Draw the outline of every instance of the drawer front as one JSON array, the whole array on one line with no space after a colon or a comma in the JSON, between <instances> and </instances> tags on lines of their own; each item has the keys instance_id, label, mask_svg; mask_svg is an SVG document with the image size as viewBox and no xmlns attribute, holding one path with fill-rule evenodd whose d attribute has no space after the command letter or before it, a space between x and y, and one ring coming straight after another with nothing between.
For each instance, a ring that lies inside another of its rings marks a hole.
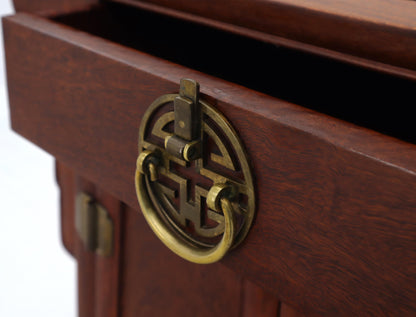
<instances>
[{"instance_id":1,"label":"drawer front","mask_svg":"<svg viewBox=\"0 0 416 317\"><path fill-rule=\"evenodd\" d=\"M244 243L224 258L222 263L298 309L308 313L349 315L357 313L400 315L415 313L416 279L415 269L416 249L416 150L415 146L243 87L190 69L55 22L28 14L19 14L3 19L4 27L12 126L15 131L32 141L127 205L130 210L139 211L134 185L134 171L136 166L138 131L141 119L148 106L158 97L167 93L177 93L180 78L192 78L200 83L202 97L216 106L231 122L243 141L250 158L256 181L257 213L255 223ZM145 223L141 217L136 220Z\"/></svg>"}]
</instances>

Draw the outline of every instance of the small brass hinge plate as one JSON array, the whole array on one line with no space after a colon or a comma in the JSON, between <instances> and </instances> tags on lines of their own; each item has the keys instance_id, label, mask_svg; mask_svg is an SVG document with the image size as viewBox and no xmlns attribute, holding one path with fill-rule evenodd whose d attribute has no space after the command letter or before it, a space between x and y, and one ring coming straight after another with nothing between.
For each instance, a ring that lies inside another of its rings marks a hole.
<instances>
[{"instance_id":1,"label":"small brass hinge plate","mask_svg":"<svg viewBox=\"0 0 416 317\"><path fill-rule=\"evenodd\" d=\"M95 252L102 256L109 256L112 254L113 240L113 223L107 210L99 204L89 195L81 192L76 199L76 203L75 224L78 234L83 242L86 249L92 252Z\"/></svg>"}]
</instances>

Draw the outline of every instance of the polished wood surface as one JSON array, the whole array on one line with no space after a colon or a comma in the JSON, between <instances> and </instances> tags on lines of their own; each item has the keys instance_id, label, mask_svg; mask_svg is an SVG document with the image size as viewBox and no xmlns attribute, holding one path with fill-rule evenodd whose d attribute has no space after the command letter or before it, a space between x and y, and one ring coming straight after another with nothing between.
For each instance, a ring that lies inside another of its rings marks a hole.
<instances>
[{"instance_id":1,"label":"polished wood surface","mask_svg":"<svg viewBox=\"0 0 416 317\"><path fill-rule=\"evenodd\" d=\"M154 236L141 215L130 208L125 209L123 204L92 183L82 178L63 163L57 161L57 174L61 190L65 198L62 202L62 216L65 221L74 215L74 204L76 193L83 191L88 193L100 204L106 207L115 225L114 253L109 257L102 257L86 250L79 239L74 227L70 228L65 222L66 230L72 230L72 246L67 245L70 249L77 247L74 255L78 260L79 294L79 316L113 317L120 316L208 316L214 315L274 317L279 316L279 299L220 264L210 265L194 265L179 258L173 254Z\"/></svg>"},{"instance_id":2,"label":"polished wood surface","mask_svg":"<svg viewBox=\"0 0 416 317\"><path fill-rule=\"evenodd\" d=\"M250 317L254 316L259 317L264 317L275 316L286 317L285 312L284 311L282 315L280 312L280 307L283 305L277 301L273 295L265 291L254 283L244 279L242 287L243 289L242 303L243 307L240 316L245 317Z\"/></svg>"},{"instance_id":3,"label":"polished wood surface","mask_svg":"<svg viewBox=\"0 0 416 317\"><path fill-rule=\"evenodd\" d=\"M121 262L122 258L123 247L122 243L124 226L123 226L125 211L124 205L116 198L109 194L104 190L95 185L95 190L94 197L108 212L113 224L113 251L110 257L96 256L95 265L95 288L96 292L95 299L96 304L95 313L95 317L116 317L120 316L120 312L121 290L122 286L121 282L122 266ZM88 317L92 315L84 315Z\"/></svg>"},{"instance_id":4,"label":"polished wood surface","mask_svg":"<svg viewBox=\"0 0 416 317\"><path fill-rule=\"evenodd\" d=\"M279 310L280 317L305 317L308 316L301 313L300 313L291 307L283 303L280 306L280 312ZM254 316L256 315L251 315Z\"/></svg>"},{"instance_id":5,"label":"polished wood surface","mask_svg":"<svg viewBox=\"0 0 416 317\"><path fill-rule=\"evenodd\" d=\"M75 245L77 264L78 286L78 316L81 317L96 316L97 306L96 297L97 299L99 291L96 287L96 283L95 282L97 278L106 278L104 277L98 277L95 275L96 269L96 254L86 249L79 236L75 232ZM73 198L74 201L78 192L83 191L91 195L95 192L94 184L86 180L76 176L75 181L75 195ZM74 210L72 214L76 214Z\"/></svg>"},{"instance_id":6,"label":"polished wood surface","mask_svg":"<svg viewBox=\"0 0 416 317\"><path fill-rule=\"evenodd\" d=\"M122 289L121 316L190 316L241 316L241 305L242 279L232 271L220 264L206 265L196 265L179 258L163 245L152 232L144 219L136 210L128 208L126 213L123 248L123 263L121 281Z\"/></svg>"},{"instance_id":7,"label":"polished wood surface","mask_svg":"<svg viewBox=\"0 0 416 317\"><path fill-rule=\"evenodd\" d=\"M140 119L148 105L161 94L177 91L180 78L189 76L200 82L203 95L230 119L244 142L251 159L258 186L258 215L254 226L246 241L222 261L228 268L261 286L300 311L307 313L349 315L365 312L369 315L411 315L415 313L416 281L414 263L416 252L416 197L413 190L416 185L416 150L415 146L224 81L72 29L28 14L21 14L4 20L9 91L13 129L46 150L93 182L104 186L106 190L129 206L128 215L138 210L133 181L137 151L137 133Z\"/></svg>"},{"instance_id":8,"label":"polished wood surface","mask_svg":"<svg viewBox=\"0 0 416 317\"><path fill-rule=\"evenodd\" d=\"M120 279L121 270L120 266L122 241L122 229L124 210L124 205L118 200L111 196L94 184L76 174L74 170L61 162L56 162L56 173L61 192L61 213L62 235L63 242L68 251L77 259L78 265L78 295L79 317L89 317L93 316L100 317L115 317L120 316L120 305L119 303L121 294L120 285ZM76 196L82 192L88 193L92 197L107 210L114 226L113 249L111 256L105 257L99 256L85 248L76 231L74 222L75 214L75 206Z\"/></svg>"},{"instance_id":9,"label":"polished wood surface","mask_svg":"<svg viewBox=\"0 0 416 317\"><path fill-rule=\"evenodd\" d=\"M75 256L76 252L75 247L76 242L75 227L75 200L74 198L76 194L76 178L75 174L72 169L57 161L56 166L56 177L60 190L60 200L61 222L61 231L62 241L64 246L68 252Z\"/></svg>"},{"instance_id":10,"label":"polished wood surface","mask_svg":"<svg viewBox=\"0 0 416 317\"><path fill-rule=\"evenodd\" d=\"M15 10L18 12L53 12L59 11L62 12L77 9L86 5L90 5L97 4L100 0L13 0Z\"/></svg>"},{"instance_id":11,"label":"polished wood surface","mask_svg":"<svg viewBox=\"0 0 416 317\"><path fill-rule=\"evenodd\" d=\"M274 43L316 53L333 58L410 78L416 79L416 5L415 1L379 0L362 1L358 0L344 0L340 1L322 0L315 1L299 0L230 0L226 1L216 0L204 0L200 1L186 0L173 1L167 0L110 0L112 1L160 12L185 19L191 20Z\"/></svg>"}]
</instances>

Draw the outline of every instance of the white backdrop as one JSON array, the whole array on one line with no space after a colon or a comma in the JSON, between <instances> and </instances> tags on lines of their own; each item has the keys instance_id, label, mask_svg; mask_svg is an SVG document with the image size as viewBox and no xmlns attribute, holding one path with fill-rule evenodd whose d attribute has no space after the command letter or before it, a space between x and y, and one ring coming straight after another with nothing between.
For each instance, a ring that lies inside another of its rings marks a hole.
<instances>
[{"instance_id":1,"label":"white backdrop","mask_svg":"<svg viewBox=\"0 0 416 317\"><path fill-rule=\"evenodd\" d=\"M0 313L0 317L29 316L55 317L60 316L76 317L76 262L63 248L60 235L59 200L59 194L55 179L53 158L47 153L23 139L10 129L4 61L3 40L1 33L0 68ZM0 16L13 13L12 4L7 0L0 0Z\"/></svg>"}]
</instances>

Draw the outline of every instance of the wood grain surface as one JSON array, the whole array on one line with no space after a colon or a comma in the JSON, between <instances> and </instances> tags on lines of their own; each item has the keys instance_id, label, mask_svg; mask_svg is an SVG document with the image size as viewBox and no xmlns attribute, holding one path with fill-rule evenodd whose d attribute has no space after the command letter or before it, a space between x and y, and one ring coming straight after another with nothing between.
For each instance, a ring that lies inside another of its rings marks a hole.
<instances>
[{"instance_id":1,"label":"wood grain surface","mask_svg":"<svg viewBox=\"0 0 416 317\"><path fill-rule=\"evenodd\" d=\"M141 117L149 104L160 95L177 91L180 78L190 77L200 82L203 96L216 106L232 123L244 142L256 177L258 204L256 221L245 242L222 261L228 268L261 286L301 312L325 315L368 315L413 316L416 311L416 194L416 150L415 146L218 79L87 34L28 14L5 18L4 26L10 102L13 129L54 155L60 160L128 205L127 224L144 220L137 215L129 216L139 209L134 191L133 178L137 153L137 135ZM154 247L160 245L144 226L148 233L142 237L149 240ZM145 248L139 252L152 252Z\"/></svg>"},{"instance_id":2,"label":"wood grain surface","mask_svg":"<svg viewBox=\"0 0 416 317\"><path fill-rule=\"evenodd\" d=\"M220 264L216 264L207 266L195 265L180 258L175 255L161 243L151 231L142 216L138 214L136 209L128 208L126 213L124 233L122 269L121 281L122 289L121 316L182 316L186 317L201 316L241 316L242 300L242 279L234 272Z\"/></svg>"},{"instance_id":3,"label":"wood grain surface","mask_svg":"<svg viewBox=\"0 0 416 317\"><path fill-rule=\"evenodd\" d=\"M123 204L91 182L81 177L63 163L57 161L57 175L60 182L60 186L63 198L61 207L63 224L66 231L63 231L63 238L69 241L67 233L71 231L71 241L73 245L67 244L78 262L78 313L80 317L88 316L103 317L115 317L120 316L119 312L120 306L120 278L121 242L122 222L124 213ZM76 196L82 192L87 193L98 203L102 205L108 212L113 224L113 251L111 255L107 257L99 256L96 253L86 249L78 234L75 229L73 218L75 214L75 204Z\"/></svg>"},{"instance_id":4,"label":"wood grain surface","mask_svg":"<svg viewBox=\"0 0 416 317\"><path fill-rule=\"evenodd\" d=\"M79 236L75 233L75 243L77 264L78 286L78 313L79 317L99 316L96 314L97 310L96 299L99 291L96 287L96 260L97 258L95 253L87 250ZM95 185L83 178L75 177L75 189L73 200L76 200L76 195L80 192L84 192L94 197ZM76 214L74 210L72 214Z\"/></svg>"},{"instance_id":5,"label":"wood grain surface","mask_svg":"<svg viewBox=\"0 0 416 317\"><path fill-rule=\"evenodd\" d=\"M230 0L226 1L216 0L204 0L200 1L184 0L175 1L163 0L111 0L111 2L117 2L195 21L219 28L257 38L266 41L311 52L363 66L416 79L416 5L415 1L379 0L362 1L358 0L343 0L339 1L325 0L312 1L304 0Z\"/></svg>"},{"instance_id":6,"label":"wood grain surface","mask_svg":"<svg viewBox=\"0 0 416 317\"><path fill-rule=\"evenodd\" d=\"M278 316L283 317L303 317L308 316L310 315L305 315L295 310L291 307L281 302L279 314Z\"/></svg>"},{"instance_id":7,"label":"wood grain surface","mask_svg":"<svg viewBox=\"0 0 416 317\"><path fill-rule=\"evenodd\" d=\"M58 11L62 12L77 9L86 5L90 5L97 4L100 0L13 0L14 7L17 12L54 12Z\"/></svg>"},{"instance_id":8,"label":"wood grain surface","mask_svg":"<svg viewBox=\"0 0 416 317\"><path fill-rule=\"evenodd\" d=\"M280 307L282 304L270 293L264 290L255 284L247 280L243 280L242 312L241 312L240 316L245 317L268 317L274 316L287 317L284 313L280 315Z\"/></svg>"},{"instance_id":9,"label":"wood grain surface","mask_svg":"<svg viewBox=\"0 0 416 317\"><path fill-rule=\"evenodd\" d=\"M105 257L96 255L94 272L95 276L95 317L116 317L120 316L121 287L122 287L121 280L122 269L121 265L122 257L122 248L123 226L125 211L124 205L116 198L109 194L99 186L95 185L95 192L94 197L108 212L113 224L113 251L111 256Z\"/></svg>"},{"instance_id":10,"label":"wood grain surface","mask_svg":"<svg viewBox=\"0 0 416 317\"><path fill-rule=\"evenodd\" d=\"M123 204L97 186L75 174L73 170L62 163L57 161L57 173L63 198L61 208L66 231L71 231L76 252L73 253L78 262L79 316L113 317L124 316L210 316L214 314L220 316L274 317L279 316L279 300L256 285L243 279L231 270L219 264L211 266L200 266L191 264L175 256L156 239L137 210L125 209ZM74 202L77 194L82 191L88 193L100 204L104 206L111 216L115 228L114 251L110 257L103 257L85 249L76 232L72 218L75 212ZM64 230L62 235L67 235Z\"/></svg>"},{"instance_id":11,"label":"wood grain surface","mask_svg":"<svg viewBox=\"0 0 416 317\"><path fill-rule=\"evenodd\" d=\"M73 170L64 164L60 162L56 162L56 177L60 190L60 200L61 222L61 235L63 244L66 249L70 253L75 256L76 241L77 241L75 230L75 200L74 198L76 194L76 176Z\"/></svg>"}]
</instances>

